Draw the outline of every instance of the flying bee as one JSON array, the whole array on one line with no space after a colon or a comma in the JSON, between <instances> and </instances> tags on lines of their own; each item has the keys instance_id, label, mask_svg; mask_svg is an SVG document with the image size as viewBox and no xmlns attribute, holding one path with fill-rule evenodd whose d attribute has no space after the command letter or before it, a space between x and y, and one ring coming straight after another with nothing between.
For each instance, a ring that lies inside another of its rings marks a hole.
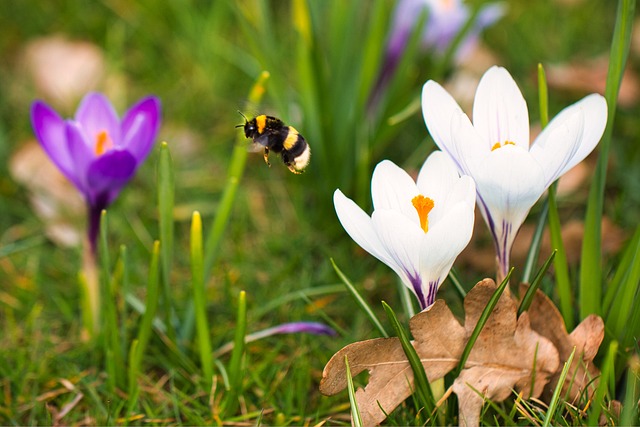
<instances>
[{"instance_id":1,"label":"flying bee","mask_svg":"<svg viewBox=\"0 0 640 427\"><path fill-rule=\"evenodd\" d=\"M246 122L235 127L243 127L246 138L252 138L253 144L249 149L256 152L264 149L264 161L270 166L268 158L270 151L280 154L284 163L292 173L298 174L302 173L309 163L310 155L310 148L303 136L302 137L294 127L286 125L279 119L271 116L263 115L258 115L250 121L241 113Z\"/></svg>"}]
</instances>

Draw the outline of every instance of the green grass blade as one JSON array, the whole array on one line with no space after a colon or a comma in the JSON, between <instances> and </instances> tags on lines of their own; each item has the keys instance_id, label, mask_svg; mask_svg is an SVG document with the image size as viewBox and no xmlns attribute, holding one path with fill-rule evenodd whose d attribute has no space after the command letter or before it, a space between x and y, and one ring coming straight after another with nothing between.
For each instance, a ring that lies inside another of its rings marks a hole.
<instances>
[{"instance_id":1,"label":"green grass blade","mask_svg":"<svg viewBox=\"0 0 640 427\"><path fill-rule=\"evenodd\" d=\"M623 348L629 348L636 347L638 342L638 338L640 335L640 303L638 299L640 295L636 294L630 315L627 319L627 326L621 333L622 337L620 342ZM625 362L625 360L621 358L620 362ZM637 282L635 286L639 286Z\"/></svg>"},{"instance_id":2,"label":"green grass blade","mask_svg":"<svg viewBox=\"0 0 640 427\"><path fill-rule=\"evenodd\" d=\"M414 374L414 383L415 391L418 401L425 408L426 412L429 416L433 413L435 406L435 402L430 384L419 356L410 341L409 335L399 322L394 312L390 306L383 301L382 304L388 317L391 322L398 337Z\"/></svg>"},{"instance_id":3,"label":"green grass blade","mask_svg":"<svg viewBox=\"0 0 640 427\"><path fill-rule=\"evenodd\" d=\"M508 285L511 276L513 272L513 267L511 269L496 290L490 299L478 320L478 321L463 351L458 365L454 375L457 378L464 367L476 341L502 294Z\"/></svg>"},{"instance_id":4,"label":"green grass blade","mask_svg":"<svg viewBox=\"0 0 640 427\"><path fill-rule=\"evenodd\" d=\"M105 310L105 330L111 361L115 369L114 376L115 383L118 387L125 388L125 374L122 368L125 364L126 341L123 340L120 335L123 330L126 330L126 317L120 315L117 305L121 300L121 286L117 286L122 283L125 268L123 259L119 257L107 289L107 297L104 304Z\"/></svg>"},{"instance_id":5,"label":"green grass blade","mask_svg":"<svg viewBox=\"0 0 640 427\"><path fill-rule=\"evenodd\" d=\"M549 121L548 102L548 87L547 83L546 74L543 66L539 62L538 67L538 71L537 75L538 79L540 117L541 128L545 128Z\"/></svg>"},{"instance_id":6,"label":"green grass blade","mask_svg":"<svg viewBox=\"0 0 640 427\"><path fill-rule=\"evenodd\" d=\"M587 425L598 425L598 421L601 413L605 395L616 390L609 390L610 380L615 374L615 367L614 367L618 345L618 341L612 341L609 346L606 356L602 365L600 380L597 388L592 399L591 412L590 412Z\"/></svg>"},{"instance_id":7,"label":"green grass blade","mask_svg":"<svg viewBox=\"0 0 640 427\"><path fill-rule=\"evenodd\" d=\"M221 415L223 419L234 414L236 411L239 403L238 399L242 390L242 381L244 377L244 373L242 365L245 354L245 339L247 327L247 317L246 294L244 290L239 293L234 343L234 347L232 352L228 370L229 382L229 389L225 395L222 406Z\"/></svg>"},{"instance_id":8,"label":"green grass blade","mask_svg":"<svg viewBox=\"0 0 640 427\"><path fill-rule=\"evenodd\" d=\"M541 210L527 255L523 269L522 283L530 283L531 279L531 275L538 261L539 252L545 227L547 222L549 207L548 199L546 199Z\"/></svg>"},{"instance_id":9,"label":"green grass blade","mask_svg":"<svg viewBox=\"0 0 640 427\"><path fill-rule=\"evenodd\" d=\"M553 393L552 398L549 404L544 422L542 427L548 427L556 418L556 414L561 395L562 390L576 351L576 348L574 347L572 352L566 362L565 362L556 386Z\"/></svg>"},{"instance_id":10,"label":"green grass blade","mask_svg":"<svg viewBox=\"0 0 640 427\"><path fill-rule=\"evenodd\" d=\"M198 341L198 347L203 375L205 380L205 385L207 389L211 388L213 373L212 352L210 338L210 330L207 318L206 305L205 285L203 273L202 223L200 215L197 211L193 213L191 227L191 268L193 293Z\"/></svg>"},{"instance_id":11,"label":"green grass blade","mask_svg":"<svg viewBox=\"0 0 640 427\"><path fill-rule=\"evenodd\" d=\"M557 183L553 183L548 190L549 210L549 226L552 244L552 248L557 251L554 260L554 264L556 283L556 287L559 299L559 308L568 331L575 327L573 303L573 291L569 275L569 268L566 253L562 239L561 230L561 225L557 207L556 196Z\"/></svg>"},{"instance_id":12,"label":"green grass blade","mask_svg":"<svg viewBox=\"0 0 640 427\"><path fill-rule=\"evenodd\" d=\"M118 381L118 376L119 368L123 366L123 362L119 356L120 352L118 337L118 323L116 313L114 283L115 278L112 276L111 271L108 247L108 221L107 212L103 210L100 217L99 252L100 265L99 280L101 291L102 309L103 307L105 325L102 329L103 333L102 339L105 352L105 368L107 372L107 386L111 394L115 394Z\"/></svg>"},{"instance_id":13,"label":"green grass blade","mask_svg":"<svg viewBox=\"0 0 640 427\"><path fill-rule=\"evenodd\" d=\"M128 390L127 414L131 413L136 405L139 394L138 380L139 366L137 362L138 354L138 340L134 339L131 344L129 351L128 364L128 381L129 385Z\"/></svg>"},{"instance_id":14,"label":"green grass blade","mask_svg":"<svg viewBox=\"0 0 640 427\"><path fill-rule=\"evenodd\" d=\"M330 259L332 265L337 274L344 284L347 289L351 294L355 300L357 304L364 312L370 320L374 326L383 337L388 338L389 336L382 324L371 308L357 290L350 280L346 276L338 267L333 259Z\"/></svg>"},{"instance_id":15,"label":"green grass blade","mask_svg":"<svg viewBox=\"0 0 640 427\"><path fill-rule=\"evenodd\" d=\"M639 415L638 401L640 397L640 366L637 359L631 361L628 370L627 368L626 389L619 426L634 426L639 425L640 420Z\"/></svg>"},{"instance_id":16,"label":"green grass blade","mask_svg":"<svg viewBox=\"0 0 640 427\"><path fill-rule=\"evenodd\" d=\"M449 278L460 295L461 299L465 298L467 293L458 276L457 271L453 268L452 268L449 273L448 278Z\"/></svg>"},{"instance_id":17,"label":"green grass blade","mask_svg":"<svg viewBox=\"0 0 640 427\"><path fill-rule=\"evenodd\" d=\"M398 278L396 281L396 284L398 288L400 299L406 315L408 319L412 317L416 314L414 307L411 292L407 286Z\"/></svg>"},{"instance_id":18,"label":"green grass blade","mask_svg":"<svg viewBox=\"0 0 640 427\"><path fill-rule=\"evenodd\" d=\"M580 318L584 318L591 313L602 314L602 270L601 225L604 203L604 194L609 151L619 89L626 64L630 45L636 0L619 0L611 49L605 94L608 108L607 124L600 145L600 151L593 182L590 188L586 215L580 266Z\"/></svg>"},{"instance_id":19,"label":"green grass blade","mask_svg":"<svg viewBox=\"0 0 640 427\"><path fill-rule=\"evenodd\" d=\"M168 144L164 141L160 147L157 175L158 187L158 196L159 228L161 245L162 297L163 311L165 315L165 322L167 326L167 334L170 339L175 341L176 337L173 318L174 316L174 310L171 303L173 299L171 295L170 280L171 269L173 257L174 235L174 224L173 215L175 192L175 183L173 166Z\"/></svg>"},{"instance_id":20,"label":"green grass blade","mask_svg":"<svg viewBox=\"0 0 640 427\"><path fill-rule=\"evenodd\" d=\"M159 271L160 241L154 242L148 276L147 291L145 303L145 310L142 316L136 341L136 352L129 357L133 364L130 368L130 372L134 372L134 376L129 375L129 394L132 395L137 388L137 375L140 370L141 362L152 333L153 321L157 311L159 296ZM134 403L128 406L132 411Z\"/></svg>"},{"instance_id":21,"label":"green grass blade","mask_svg":"<svg viewBox=\"0 0 640 427\"><path fill-rule=\"evenodd\" d=\"M548 214L549 208L549 202L547 197L543 206L527 255L523 272L522 282L526 283L530 283L531 274L537 263L542 237ZM549 122L548 107L548 89L545 71L542 64L538 64L538 90L539 96L540 118L541 127L544 128Z\"/></svg>"},{"instance_id":22,"label":"green grass blade","mask_svg":"<svg viewBox=\"0 0 640 427\"><path fill-rule=\"evenodd\" d=\"M347 383L347 387L350 404L352 421L353 426L358 427L364 426L362 420L355 396L355 390L351 373L350 367L348 362L348 358L345 354L345 360Z\"/></svg>"},{"instance_id":23,"label":"green grass blade","mask_svg":"<svg viewBox=\"0 0 640 427\"><path fill-rule=\"evenodd\" d=\"M554 263L556 280L556 288L558 293L560 305L560 310L568 330L573 329L574 322L573 303L573 292L570 279L567 258L561 234L561 225L558 210L556 197L557 181L548 188L548 194L538 226L544 222L545 212L548 214L550 232L551 236L552 248L557 250ZM538 63L538 79L539 93L540 115L541 125L543 129L549 123L548 103L548 90L545 71L543 65ZM527 282L529 277L529 271L534 267L537 250L532 254L533 246L533 241L527 260L527 265L525 269L525 279L523 281ZM536 229L536 233L538 240L538 245L543 230Z\"/></svg>"},{"instance_id":24,"label":"green grass blade","mask_svg":"<svg viewBox=\"0 0 640 427\"><path fill-rule=\"evenodd\" d=\"M619 302L618 294L623 282L627 277L633 266L640 256L640 224L636 229L632 238L627 245L617 266L616 271L608 286L604 297L603 306L603 313L608 317L616 311L612 307L614 303Z\"/></svg>"},{"instance_id":25,"label":"green grass blade","mask_svg":"<svg viewBox=\"0 0 640 427\"><path fill-rule=\"evenodd\" d=\"M522 300L518 309L518 316L528 309L535 295L536 290L538 289L541 282L542 277L546 274L558 250L554 250L544 264L538 271L531 284L528 288L526 293Z\"/></svg>"},{"instance_id":26,"label":"green grass blade","mask_svg":"<svg viewBox=\"0 0 640 427\"><path fill-rule=\"evenodd\" d=\"M120 286L117 295L117 301L118 317L120 325L120 332L119 337L121 350L123 360L126 356L126 353L129 346L127 323L124 319L128 319L128 312L127 308L126 297L130 292L130 283L129 274L130 268L129 264L127 247L125 245L121 245L120 250L119 261L122 267ZM125 383L121 386L125 389Z\"/></svg>"},{"instance_id":27,"label":"green grass blade","mask_svg":"<svg viewBox=\"0 0 640 427\"><path fill-rule=\"evenodd\" d=\"M626 329L636 325L629 325L630 315L633 308L637 303L636 295L640 281L640 247L636 246L634 249L634 258L630 268L627 272L625 279L621 283L618 295L614 300L610 314L607 318L607 327L612 329L612 334L615 339L622 340L622 335Z\"/></svg>"}]
</instances>

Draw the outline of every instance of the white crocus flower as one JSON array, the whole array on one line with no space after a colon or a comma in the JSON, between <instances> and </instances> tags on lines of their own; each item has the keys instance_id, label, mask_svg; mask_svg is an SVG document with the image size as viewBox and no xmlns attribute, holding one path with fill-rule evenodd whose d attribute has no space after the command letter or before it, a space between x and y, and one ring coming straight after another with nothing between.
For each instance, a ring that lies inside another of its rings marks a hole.
<instances>
[{"instance_id":1,"label":"white crocus flower","mask_svg":"<svg viewBox=\"0 0 640 427\"><path fill-rule=\"evenodd\" d=\"M607 107L605 99L597 94L591 94L560 112L530 145L529 120L526 102L511 75L503 68L494 66L484 74L477 89L473 107L473 124L450 95L437 82L429 81L423 87L422 106L425 123L437 146L449 155L457 166L460 173L473 177L477 185L478 205L492 234L497 252L498 268L498 280L504 278L508 271L511 248L516 235L528 212L550 184L586 157L595 147L603 134L607 118Z\"/></svg>"},{"instance_id":2,"label":"white crocus flower","mask_svg":"<svg viewBox=\"0 0 640 427\"><path fill-rule=\"evenodd\" d=\"M444 153L439 151L431 154L422 167L416 182L403 170L390 161L384 160L376 166L372 179L372 198L374 211L371 217L338 189L334 194L334 204L339 220L347 232L361 247L393 269L416 296L423 310L429 308L435 301L436 292L448 274L456 257L467 245L471 236L474 222L475 184L469 176L459 176L455 166Z\"/></svg>"}]
</instances>

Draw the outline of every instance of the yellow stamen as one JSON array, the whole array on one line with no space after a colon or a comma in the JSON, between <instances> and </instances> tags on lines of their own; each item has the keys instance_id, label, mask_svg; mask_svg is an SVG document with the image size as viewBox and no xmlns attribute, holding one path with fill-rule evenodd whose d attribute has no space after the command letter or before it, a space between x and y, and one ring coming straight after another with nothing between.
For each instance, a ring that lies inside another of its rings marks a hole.
<instances>
[{"instance_id":1,"label":"yellow stamen","mask_svg":"<svg viewBox=\"0 0 640 427\"><path fill-rule=\"evenodd\" d=\"M492 146L491 151L493 151L499 148L503 147L507 145L516 145L515 142L510 141L506 141L502 144L499 142L498 142Z\"/></svg>"},{"instance_id":2,"label":"yellow stamen","mask_svg":"<svg viewBox=\"0 0 640 427\"><path fill-rule=\"evenodd\" d=\"M428 231L428 215L434 206L434 201L431 199L422 195L418 195L412 199L412 203L418 214L420 219L420 224L425 233Z\"/></svg>"},{"instance_id":3,"label":"yellow stamen","mask_svg":"<svg viewBox=\"0 0 640 427\"><path fill-rule=\"evenodd\" d=\"M100 156L113 147L113 143L111 139L106 131L100 131L96 138L95 151L96 155Z\"/></svg>"}]
</instances>

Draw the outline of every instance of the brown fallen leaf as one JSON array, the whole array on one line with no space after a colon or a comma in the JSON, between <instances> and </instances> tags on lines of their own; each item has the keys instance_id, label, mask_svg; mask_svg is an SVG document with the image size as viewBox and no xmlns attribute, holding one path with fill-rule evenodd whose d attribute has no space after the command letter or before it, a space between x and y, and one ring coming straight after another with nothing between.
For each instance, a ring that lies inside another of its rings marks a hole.
<instances>
[{"instance_id":1,"label":"brown fallen leaf","mask_svg":"<svg viewBox=\"0 0 640 427\"><path fill-rule=\"evenodd\" d=\"M562 389L562 395L566 397L569 390L568 399L574 403L579 399L585 389L590 397L594 391L599 381L591 381L601 374L593 362L604 337L604 322L598 315L591 315L586 318L569 334L561 314L551 300L542 292L538 290L528 311L533 330L550 340L558 350L561 364L566 363L575 346L575 354ZM559 369L546 386L543 395L546 400L550 399L557 384L560 374ZM524 295L528 286L523 283L520 287L520 295Z\"/></svg>"},{"instance_id":2,"label":"brown fallen leaf","mask_svg":"<svg viewBox=\"0 0 640 427\"><path fill-rule=\"evenodd\" d=\"M82 241L84 234L84 219L86 207L83 198L77 190L57 168L36 141L30 141L21 146L11 157L9 161L9 169L11 176L28 190L31 204L36 214L45 224L45 234L56 244L63 247L78 247Z\"/></svg>"},{"instance_id":3,"label":"brown fallen leaf","mask_svg":"<svg viewBox=\"0 0 640 427\"><path fill-rule=\"evenodd\" d=\"M395 338L380 338L350 344L334 355L325 368L319 390L326 395L334 395L347 387L347 381L344 357L347 356L352 376L357 375L366 369L370 372L370 379L366 388L357 390L356 397L364 426L378 424L386 418L384 412L389 413L412 394L413 372L407 360L399 340ZM437 300L430 310L414 316L410 321L410 328L416 338L413 344L421 358L427 377L431 381L441 378L455 367L463 350L465 332L446 305L443 300Z\"/></svg>"},{"instance_id":4,"label":"brown fallen leaf","mask_svg":"<svg viewBox=\"0 0 640 427\"><path fill-rule=\"evenodd\" d=\"M550 341L530 330L527 313L516 319L517 308L515 300L503 294L478 339L460 375L454 382L453 391L458 395L461 425L471 426L478 425L483 399L473 389L496 401L505 400L514 388L528 397L536 397L541 393L544 385L558 368L558 352ZM324 395L333 395L344 389L347 385L344 359L347 355L352 375L368 370L371 376L366 387L356 392L356 398L364 426L380 424L391 411L411 395L413 388L413 374L397 337L364 341L348 345L334 355L324 369L320 390ZM477 284L465 297L465 323L462 327L442 300L438 300L430 310L419 313L410 320L410 328L414 338L413 344L422 362L430 382L443 377L457 365L463 350L481 314L497 287L491 279L485 279Z\"/></svg>"},{"instance_id":5,"label":"brown fallen leaf","mask_svg":"<svg viewBox=\"0 0 640 427\"><path fill-rule=\"evenodd\" d=\"M570 63L554 64L545 66L547 79L549 87L575 92L586 93L596 92L603 94L605 91L609 61L608 55L604 55L596 58L583 61L575 61ZM640 81L631 68L627 67L624 71L617 101L619 105L627 108L635 105L640 97Z\"/></svg>"},{"instance_id":6,"label":"brown fallen leaf","mask_svg":"<svg viewBox=\"0 0 640 427\"><path fill-rule=\"evenodd\" d=\"M513 389L522 393L525 398L536 397L540 395L549 379L559 368L558 352L553 343L531 329L528 314L524 313L517 319L517 302L503 294L477 340L459 377L454 381L453 391L458 395L460 426L475 426L479 424L479 419L484 399L501 402L511 395ZM464 302L467 338L471 335L481 313L496 289L495 282L486 280L476 285L468 294Z\"/></svg>"},{"instance_id":7,"label":"brown fallen leaf","mask_svg":"<svg viewBox=\"0 0 640 427\"><path fill-rule=\"evenodd\" d=\"M25 46L23 62L27 72L33 79L38 90L44 97L65 108L70 108L85 94L89 91L97 89L105 74L105 61L103 52L99 47L89 42L73 40L61 35L54 35L34 39Z\"/></svg>"}]
</instances>

